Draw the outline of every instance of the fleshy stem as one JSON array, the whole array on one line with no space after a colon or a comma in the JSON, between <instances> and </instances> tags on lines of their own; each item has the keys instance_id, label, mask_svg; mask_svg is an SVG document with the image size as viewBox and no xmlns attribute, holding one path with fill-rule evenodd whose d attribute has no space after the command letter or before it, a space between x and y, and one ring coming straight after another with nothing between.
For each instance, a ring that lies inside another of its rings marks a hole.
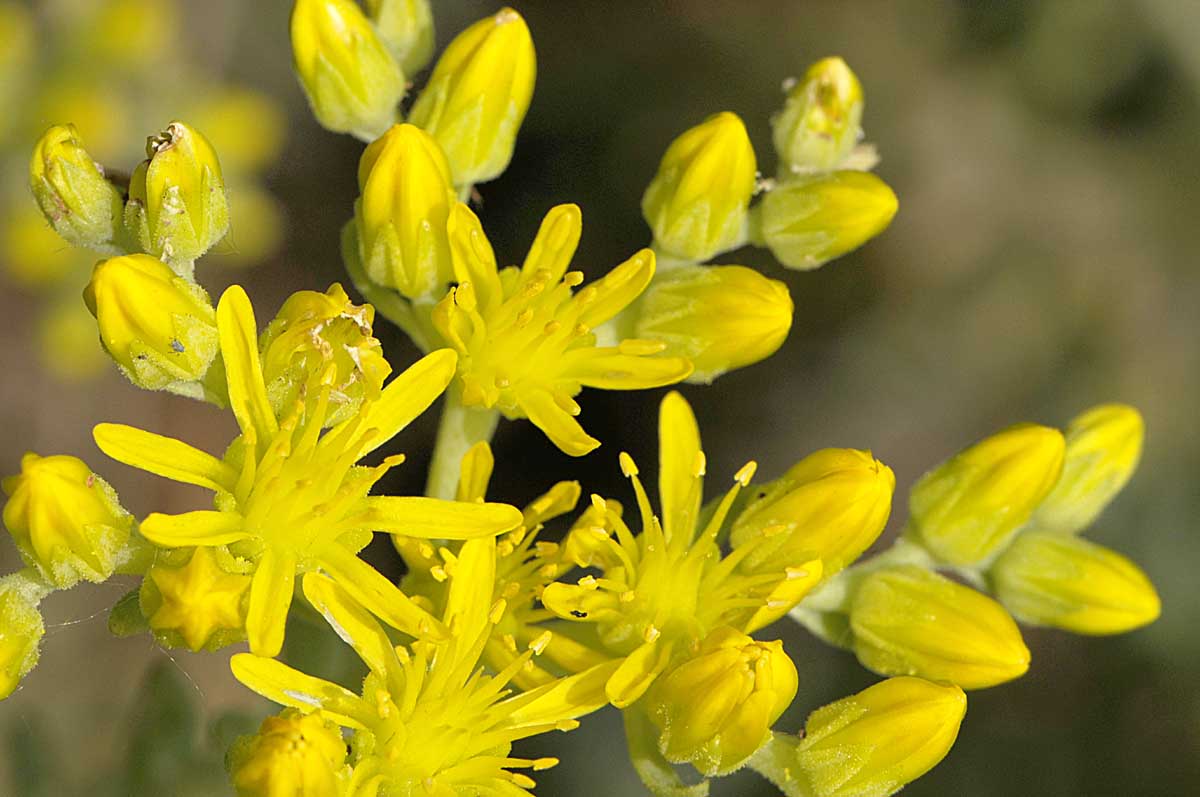
<instances>
[{"instance_id":1,"label":"fleshy stem","mask_svg":"<svg viewBox=\"0 0 1200 797\"><path fill-rule=\"evenodd\" d=\"M478 442L489 441L494 433L499 419L499 412L494 409L477 409L463 406L461 399L461 390L455 383L446 392L425 491L427 496L452 501L456 495L462 459L470 448Z\"/></svg>"}]
</instances>

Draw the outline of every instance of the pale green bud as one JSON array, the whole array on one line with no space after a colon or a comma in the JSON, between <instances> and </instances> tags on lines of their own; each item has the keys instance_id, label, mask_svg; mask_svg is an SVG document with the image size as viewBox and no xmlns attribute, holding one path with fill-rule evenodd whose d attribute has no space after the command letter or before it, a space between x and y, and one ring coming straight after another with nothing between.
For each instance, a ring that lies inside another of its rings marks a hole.
<instances>
[{"instance_id":1,"label":"pale green bud","mask_svg":"<svg viewBox=\"0 0 1200 797\"><path fill-rule=\"evenodd\" d=\"M426 132L410 123L395 126L365 149L361 158L358 173L360 197L355 206L355 218L360 258L367 275L374 283L391 288L408 298L441 298L454 275L447 229L449 211L456 201L449 165L437 142Z\"/></svg>"},{"instance_id":2,"label":"pale green bud","mask_svg":"<svg viewBox=\"0 0 1200 797\"><path fill-rule=\"evenodd\" d=\"M1019 424L992 436L964 450L923 476L913 488L910 497L910 534L940 561L959 566L979 565L998 554L1056 484L1062 471L1065 449L1064 437L1057 429L1030 424Z\"/></svg>"},{"instance_id":3,"label":"pale green bud","mask_svg":"<svg viewBox=\"0 0 1200 797\"><path fill-rule=\"evenodd\" d=\"M779 185L767 193L758 209L761 227L755 238L765 244L783 265L798 270L814 269L861 246L887 228L898 209L898 201L893 191L879 178L868 172L848 170L802 177Z\"/></svg>"},{"instance_id":4,"label":"pale green bud","mask_svg":"<svg viewBox=\"0 0 1200 797\"><path fill-rule=\"evenodd\" d=\"M853 650L864 667L884 675L910 675L954 683L965 689L987 688L1019 677L1027 671L1031 656L1014 621L1000 604L975 590L917 566L900 566L871 572L857 585L850 608L850 626L853 632Z\"/></svg>"},{"instance_id":5,"label":"pale green bud","mask_svg":"<svg viewBox=\"0 0 1200 797\"><path fill-rule=\"evenodd\" d=\"M702 641L697 652L658 677L648 698L648 713L660 731L659 746L663 756L674 763L689 763L707 776L724 775L738 768L770 738L770 728L793 700L799 683L796 668L779 641L760 642L728 626L716 629Z\"/></svg>"},{"instance_id":6,"label":"pale green bud","mask_svg":"<svg viewBox=\"0 0 1200 797\"><path fill-rule=\"evenodd\" d=\"M530 32L523 18L514 9L506 8L493 15L477 22L455 37L438 60L428 83L411 110L408 120L431 134L445 153L456 185L469 185L496 178L508 166L514 150L516 135L530 104L536 76L536 56Z\"/></svg>"},{"instance_id":7,"label":"pale green bud","mask_svg":"<svg viewBox=\"0 0 1200 797\"><path fill-rule=\"evenodd\" d=\"M169 390L190 395L203 394L197 384L208 372L219 351L215 312L203 288L178 276L164 263L148 255L134 254L98 262L84 294L88 308L97 319L101 342L126 376L139 387L152 390Z\"/></svg>"},{"instance_id":8,"label":"pale green bud","mask_svg":"<svg viewBox=\"0 0 1200 797\"><path fill-rule=\"evenodd\" d=\"M1144 435L1144 426L1141 416L1135 408L1118 403L1094 407L1072 420L1066 432L1066 452L1062 475L1054 488L1037 509L1031 521L1032 527L1063 533L1074 533L1089 527L1131 477L1140 459Z\"/></svg>"},{"instance_id":9,"label":"pale green bud","mask_svg":"<svg viewBox=\"0 0 1200 797\"><path fill-rule=\"evenodd\" d=\"M366 0L367 12L381 38L389 49L405 75L414 75L427 65L432 58L435 42L434 22L429 0Z\"/></svg>"},{"instance_id":10,"label":"pale green bud","mask_svg":"<svg viewBox=\"0 0 1200 797\"><path fill-rule=\"evenodd\" d=\"M121 223L123 198L121 192L105 178L103 169L85 152L74 125L58 125L48 129L35 146L30 165L30 184L36 201L46 219L62 238L77 246L102 250L111 249Z\"/></svg>"},{"instance_id":11,"label":"pale green bud","mask_svg":"<svg viewBox=\"0 0 1200 797\"><path fill-rule=\"evenodd\" d=\"M364 140L373 140L395 120L397 107L407 90L404 73L371 23L354 0L296 0L291 17L291 38L294 66L317 121L331 131L352 134Z\"/></svg>"},{"instance_id":12,"label":"pale green bud","mask_svg":"<svg viewBox=\"0 0 1200 797\"><path fill-rule=\"evenodd\" d=\"M182 276L191 277L191 264L222 239L229 228L229 207L218 157L208 140L196 130L185 123L176 121L169 124L163 132L147 139L147 159L138 166L132 177L125 212L125 226L145 252L172 263Z\"/></svg>"},{"instance_id":13,"label":"pale green bud","mask_svg":"<svg viewBox=\"0 0 1200 797\"><path fill-rule=\"evenodd\" d=\"M642 212L654 235L656 248L678 258L699 262L743 244L747 238L747 208L757 186L756 157L743 121L733 113L722 111L677 137L666 150L656 174L643 195Z\"/></svg>"},{"instance_id":14,"label":"pale green bud","mask_svg":"<svg viewBox=\"0 0 1200 797\"><path fill-rule=\"evenodd\" d=\"M856 75L840 57L827 57L810 66L803 78L790 88L784 108L772 121L773 141L784 169L792 172L833 169L843 162L854 148L861 136L861 119L863 111L862 87Z\"/></svg>"},{"instance_id":15,"label":"pale green bud","mask_svg":"<svg viewBox=\"0 0 1200 797\"><path fill-rule=\"evenodd\" d=\"M706 266L684 265L658 273L636 307L635 337L664 341L667 354L686 357L694 364L694 371L687 381L708 384L725 372L764 360L781 347L791 328L793 305L787 286L782 282L764 277L755 270L741 266Z\"/></svg>"},{"instance_id":16,"label":"pale green bud","mask_svg":"<svg viewBox=\"0 0 1200 797\"><path fill-rule=\"evenodd\" d=\"M822 449L799 461L779 479L760 490L761 496L734 520L730 540L736 550L761 536L769 537L744 560L743 567L751 570L783 564L793 566L811 558L820 558L825 577L835 574L856 559L878 538L888 520L895 483L893 471L872 456L871 452L848 449Z\"/></svg>"},{"instance_id":17,"label":"pale green bud","mask_svg":"<svg viewBox=\"0 0 1200 797\"><path fill-rule=\"evenodd\" d=\"M3 519L24 560L48 582L59 588L67 588L83 580L101 582L113 575L122 548L130 537L133 519L120 505L115 491L78 458L62 455L43 457L31 452L22 457L20 474L4 479L2 486L9 498L3 509Z\"/></svg>"},{"instance_id":18,"label":"pale green bud","mask_svg":"<svg viewBox=\"0 0 1200 797\"><path fill-rule=\"evenodd\" d=\"M17 573L0 580L0 700L7 698L38 662L40 642L45 633L44 621L38 609L38 603L45 593L45 589L31 583L24 573Z\"/></svg>"},{"instance_id":19,"label":"pale green bud","mask_svg":"<svg viewBox=\"0 0 1200 797\"><path fill-rule=\"evenodd\" d=\"M1082 539L1051 532L1029 531L1021 533L988 572L994 593L1016 617L1030 624L1055 627L1081 634L1102 635L1123 633L1147 625L1158 618L1162 606L1153 584L1136 564L1116 552Z\"/></svg>"}]
</instances>

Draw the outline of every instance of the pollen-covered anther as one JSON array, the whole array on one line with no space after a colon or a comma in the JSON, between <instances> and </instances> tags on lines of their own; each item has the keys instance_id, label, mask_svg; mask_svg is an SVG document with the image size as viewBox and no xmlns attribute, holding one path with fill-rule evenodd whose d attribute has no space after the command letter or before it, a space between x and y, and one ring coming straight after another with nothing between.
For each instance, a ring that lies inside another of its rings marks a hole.
<instances>
[{"instance_id":1,"label":"pollen-covered anther","mask_svg":"<svg viewBox=\"0 0 1200 797\"><path fill-rule=\"evenodd\" d=\"M757 463L754 461L750 461L743 466L735 475L735 480L743 487L748 486L754 475L757 469Z\"/></svg>"},{"instance_id":2,"label":"pollen-covered anther","mask_svg":"<svg viewBox=\"0 0 1200 797\"><path fill-rule=\"evenodd\" d=\"M655 625L648 625L643 632L643 640L648 643L653 642L661 636L661 631Z\"/></svg>"},{"instance_id":3,"label":"pollen-covered anther","mask_svg":"<svg viewBox=\"0 0 1200 797\"><path fill-rule=\"evenodd\" d=\"M622 472L625 477L630 478L637 476L639 473L637 466L631 456L626 452L620 452L619 457L619 462Z\"/></svg>"},{"instance_id":4,"label":"pollen-covered anther","mask_svg":"<svg viewBox=\"0 0 1200 797\"><path fill-rule=\"evenodd\" d=\"M541 655L552 640L553 636L550 631L545 631L529 643L528 649L536 655Z\"/></svg>"},{"instance_id":5,"label":"pollen-covered anther","mask_svg":"<svg viewBox=\"0 0 1200 797\"><path fill-rule=\"evenodd\" d=\"M554 757L542 757L544 758L535 759L532 764L532 769L535 771L540 771L548 769L558 765L559 763L559 759Z\"/></svg>"},{"instance_id":6,"label":"pollen-covered anther","mask_svg":"<svg viewBox=\"0 0 1200 797\"><path fill-rule=\"evenodd\" d=\"M507 608L507 603L505 599L501 598L493 604L489 613L489 620L494 625L499 623L503 616Z\"/></svg>"}]
</instances>

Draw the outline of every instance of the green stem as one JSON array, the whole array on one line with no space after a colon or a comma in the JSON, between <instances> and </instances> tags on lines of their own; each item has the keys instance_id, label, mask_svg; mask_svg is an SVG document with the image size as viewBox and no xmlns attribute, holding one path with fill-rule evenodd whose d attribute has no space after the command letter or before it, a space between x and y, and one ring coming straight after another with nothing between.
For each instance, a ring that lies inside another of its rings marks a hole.
<instances>
[{"instance_id":1,"label":"green stem","mask_svg":"<svg viewBox=\"0 0 1200 797\"><path fill-rule=\"evenodd\" d=\"M430 497L452 500L456 495L462 459L471 447L479 442L490 441L498 423L499 413L493 409L478 409L462 406L461 391L455 384L446 393L425 492Z\"/></svg>"}]
</instances>

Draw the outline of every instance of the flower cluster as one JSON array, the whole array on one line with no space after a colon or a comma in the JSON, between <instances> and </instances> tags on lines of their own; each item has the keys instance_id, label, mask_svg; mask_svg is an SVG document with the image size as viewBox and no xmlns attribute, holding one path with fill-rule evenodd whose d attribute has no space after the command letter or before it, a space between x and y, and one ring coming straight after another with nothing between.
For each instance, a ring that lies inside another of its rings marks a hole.
<instances>
[{"instance_id":1,"label":"flower cluster","mask_svg":"<svg viewBox=\"0 0 1200 797\"><path fill-rule=\"evenodd\" d=\"M633 767L655 795L705 795L708 780L750 766L792 797L890 795L935 766L951 749L966 711L965 693L1023 675L1031 659L1015 620L1093 634L1124 632L1154 620L1160 605L1149 580L1127 559L1078 537L1130 478L1142 446L1141 416L1121 404L1093 408L1059 430L1018 425L966 449L924 476L911 491L908 527L891 549L863 558L888 525L896 476L868 450L830 447L807 455L769 482L748 461L722 495L705 502L706 459L696 416L679 391L661 400L656 502L628 453L616 457L633 499L591 496L566 530L554 526L577 509L584 487L564 479L521 508L486 500L496 460L489 442L500 417L529 420L566 454L583 457L600 445L577 421L581 389L636 390L712 379L775 353L791 326L792 303L784 284L743 266L704 264L749 242L767 246L785 267L812 269L879 234L897 209L893 192L870 172L874 151L861 145L862 86L841 59L822 59L794 84L773 126L779 176L763 181L741 119L721 112L673 141L642 199L653 242L593 281L570 267L583 231L579 207L565 203L548 211L521 265L502 266L467 199L508 165L533 89L536 60L529 27L512 8L484 18L455 37L406 111L407 79L433 58L432 16L426 0L296 0L290 25L296 71L321 124L368 141L358 166L359 196L341 239L347 273L370 303L357 305L340 285L293 293L264 325L242 286L226 288L215 305L197 278L196 262L227 234L231 213L218 151L193 125L174 121L150 142L125 191L89 157L69 123L50 128L35 149L30 179L41 213L66 242L103 251L84 296L105 351L135 386L209 402L232 416L238 432L220 452L139 428L101 422L93 439L112 460L211 492L211 503L186 512L131 515L102 478L74 456L27 454L9 480L3 518L26 568L0 579L0 694L7 696L34 667L45 628L37 605L51 592L122 575L141 580L113 609L108 625L118 636L150 632L160 645L213 652L247 642L229 661L237 680L285 708L232 746L226 764L239 797L510 797L533 794L535 773L558 760L517 756L515 742L572 728L605 705L621 711ZM887 679L813 712L799 734L776 728L796 694L802 673L770 626L788 614ZM441 396L445 398L425 496L389 495L383 477L405 457L384 449ZM304 672L285 647L289 621L312 621L332 644L349 644L368 671L361 683L343 684ZM406 368L393 368L375 335L376 313L402 327L424 353ZM405 568L399 580L360 556L376 533L388 534Z\"/></svg>"}]
</instances>

